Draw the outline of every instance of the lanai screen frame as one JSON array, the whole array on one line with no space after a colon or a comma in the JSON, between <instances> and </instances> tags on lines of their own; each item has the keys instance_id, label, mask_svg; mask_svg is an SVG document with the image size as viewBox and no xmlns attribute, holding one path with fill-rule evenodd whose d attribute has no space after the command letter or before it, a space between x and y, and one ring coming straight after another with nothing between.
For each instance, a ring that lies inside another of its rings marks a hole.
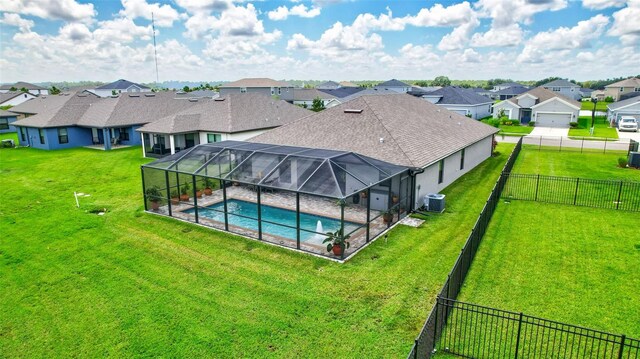
<instances>
[{"instance_id":1,"label":"lanai screen frame","mask_svg":"<svg viewBox=\"0 0 640 359\"><path fill-rule=\"evenodd\" d=\"M301 248L301 231L312 232L300 227L300 194L337 200L340 206L340 229L343 236L350 235L366 226L366 244L381 233L371 238L370 231L371 223L386 213L392 213L392 217L388 224L387 228L411 211L415 177L411 176L411 169L381 161L352 152L235 141L223 141L218 143L201 144L175 154L141 166L145 211L149 211L149 205L151 198L147 193L145 177L145 170L164 171L164 185L166 192L159 200L166 201L169 216L175 218L172 213L171 188L180 190L182 186L179 181L180 175L192 177L188 184L192 187L191 199L183 203L193 204L195 223L199 225L197 186L198 178L206 178L218 181L223 196L224 208L224 230L231 233L236 233L229 230L227 187L234 183L251 186L256 189L257 218L244 217L253 220L257 220L258 231L258 240L262 241L262 222L275 224L296 230L296 249L307 252ZM294 193L296 200L296 227L263 220L261 215L262 209L261 195L265 189ZM288 161L294 158L319 162L315 170L302 183L294 188L285 188L265 182L270 178ZM366 192L366 222L348 233L344 233L345 223L345 207L347 200ZM250 160L261 156L277 158L278 163L264 167L269 170L256 181L255 176L247 179L234 177ZM332 191L314 192L303 188L323 166L329 169L335 183ZM388 182L388 208L371 219L371 189ZM376 170L379 176L377 181L371 178L362 179L363 174L352 174L347 168L336 161L341 158L348 158ZM225 172L209 173L208 167L225 156L229 156L229 170ZM392 201L392 183L397 178L398 193L402 191L403 181L408 180L404 184L406 193L396 202ZM361 184L356 189L348 191L346 187L347 177ZM232 151L246 156L234 164L231 163ZM174 173L176 177L176 185L171 187L169 173ZM344 179L344 191L336 174L336 170ZM342 248L340 259L344 261L346 248ZM189 160L198 159L201 155L202 159L190 163ZM358 251L359 247L349 255Z\"/></svg>"}]
</instances>

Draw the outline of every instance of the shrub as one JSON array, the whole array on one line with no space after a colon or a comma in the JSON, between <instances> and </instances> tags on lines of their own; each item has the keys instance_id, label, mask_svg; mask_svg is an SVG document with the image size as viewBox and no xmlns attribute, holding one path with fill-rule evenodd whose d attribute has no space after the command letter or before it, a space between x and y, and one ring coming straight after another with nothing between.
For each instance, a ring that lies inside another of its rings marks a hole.
<instances>
[{"instance_id":1,"label":"shrub","mask_svg":"<svg viewBox=\"0 0 640 359\"><path fill-rule=\"evenodd\" d=\"M626 168L628 164L627 158L623 157L619 157L618 160L618 166L622 168Z\"/></svg>"},{"instance_id":2,"label":"shrub","mask_svg":"<svg viewBox=\"0 0 640 359\"><path fill-rule=\"evenodd\" d=\"M487 125L488 124L491 126L498 128L501 122L499 119L491 119L487 121Z\"/></svg>"},{"instance_id":3,"label":"shrub","mask_svg":"<svg viewBox=\"0 0 640 359\"><path fill-rule=\"evenodd\" d=\"M578 128L578 124L579 126L578 122L570 122L570 127L573 128Z\"/></svg>"},{"instance_id":4,"label":"shrub","mask_svg":"<svg viewBox=\"0 0 640 359\"><path fill-rule=\"evenodd\" d=\"M610 103L614 102L614 101L613 97L609 96L607 96L604 100L605 102Z\"/></svg>"},{"instance_id":5,"label":"shrub","mask_svg":"<svg viewBox=\"0 0 640 359\"><path fill-rule=\"evenodd\" d=\"M533 127L535 127L535 121L530 121L528 124L528 126Z\"/></svg>"}]
</instances>

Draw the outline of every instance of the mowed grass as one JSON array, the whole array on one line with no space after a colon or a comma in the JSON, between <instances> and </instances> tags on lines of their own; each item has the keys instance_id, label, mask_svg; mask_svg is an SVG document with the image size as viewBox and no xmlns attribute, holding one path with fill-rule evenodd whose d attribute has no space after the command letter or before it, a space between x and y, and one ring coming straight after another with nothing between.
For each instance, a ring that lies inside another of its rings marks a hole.
<instances>
[{"instance_id":1,"label":"mowed grass","mask_svg":"<svg viewBox=\"0 0 640 359\"><path fill-rule=\"evenodd\" d=\"M619 167L617 162L619 157L626 157L626 153L606 153L608 154L589 152L582 153L569 151L563 152L550 149L543 149L539 151L534 147L525 145L520 153L512 171L513 173L530 174L537 174L553 176L578 177L596 179L619 180L640 181L640 171L629 168L623 168Z\"/></svg>"},{"instance_id":2,"label":"mowed grass","mask_svg":"<svg viewBox=\"0 0 640 359\"><path fill-rule=\"evenodd\" d=\"M459 300L532 315L567 323L640 338L640 277L637 272L640 261L640 245L638 213L518 201L499 204L466 279Z\"/></svg>"},{"instance_id":3,"label":"mowed grass","mask_svg":"<svg viewBox=\"0 0 640 359\"><path fill-rule=\"evenodd\" d=\"M13 132L8 132L10 133L0 133L0 141L7 139L13 139L15 144L17 145L18 143L18 137L17 133Z\"/></svg>"},{"instance_id":4,"label":"mowed grass","mask_svg":"<svg viewBox=\"0 0 640 359\"><path fill-rule=\"evenodd\" d=\"M448 210L442 215L432 215L420 229L399 226L390 233L387 240L379 239L344 265L143 212L139 165L146 163L137 147L104 152L86 149L47 151L25 148L0 150L0 313L0 346L3 357L29 357L96 356L231 357L403 357L407 354L492 187L513 145L499 144L500 156L491 158L445 190ZM75 208L74 190L91 195L80 199L80 208ZM107 208L103 217L91 212Z\"/></svg>"},{"instance_id":5,"label":"mowed grass","mask_svg":"<svg viewBox=\"0 0 640 359\"><path fill-rule=\"evenodd\" d=\"M604 101L598 101L595 107L596 111L601 111L606 112L607 110L608 103ZM593 102L589 101L581 101L581 110L589 110L589 111L593 110L594 106Z\"/></svg>"},{"instance_id":6,"label":"mowed grass","mask_svg":"<svg viewBox=\"0 0 640 359\"><path fill-rule=\"evenodd\" d=\"M593 136L590 132L592 117L580 117L578 123L579 121L579 127L569 129L568 137L590 137L605 138L618 139L619 137L618 133L616 128L610 127L609 123L605 117L596 117L594 124L594 129Z\"/></svg>"}]
</instances>

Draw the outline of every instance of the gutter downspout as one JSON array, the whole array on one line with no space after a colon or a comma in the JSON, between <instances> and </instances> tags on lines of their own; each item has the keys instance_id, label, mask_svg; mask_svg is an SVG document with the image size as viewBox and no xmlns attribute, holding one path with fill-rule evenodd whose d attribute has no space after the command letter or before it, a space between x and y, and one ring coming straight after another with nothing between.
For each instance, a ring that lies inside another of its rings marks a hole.
<instances>
[{"instance_id":1,"label":"gutter downspout","mask_svg":"<svg viewBox=\"0 0 640 359\"><path fill-rule=\"evenodd\" d=\"M411 189L411 202L410 208L408 212L413 212L415 208L416 190L416 177L417 175L425 172L425 168L410 168L409 171L409 178L410 176L412 182Z\"/></svg>"}]
</instances>

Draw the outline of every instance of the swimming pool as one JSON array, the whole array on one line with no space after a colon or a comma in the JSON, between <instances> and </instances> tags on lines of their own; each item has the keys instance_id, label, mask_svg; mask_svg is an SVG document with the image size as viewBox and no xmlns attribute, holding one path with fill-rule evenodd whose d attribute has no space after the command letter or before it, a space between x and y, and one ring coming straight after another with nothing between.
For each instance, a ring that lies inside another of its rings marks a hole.
<instances>
[{"instance_id":1,"label":"swimming pool","mask_svg":"<svg viewBox=\"0 0 640 359\"><path fill-rule=\"evenodd\" d=\"M297 238L296 229L265 222L266 221L277 223L289 226L296 227L296 212L290 210L264 205L261 206L262 232L294 240ZM256 231L258 231L258 221L249 217L257 218L257 203L234 199L227 200L228 218L228 224ZM300 212L300 239L302 243L308 241L320 244L324 238L319 238L315 233L305 232L308 231L316 231L318 220L322 225L322 233L330 232L334 232L340 228L340 221L336 219ZM198 208L198 216L207 218L224 223L224 203L221 202L204 208ZM357 223L344 221L345 235L359 227ZM183 212L193 214L196 209L190 209Z\"/></svg>"}]
</instances>

